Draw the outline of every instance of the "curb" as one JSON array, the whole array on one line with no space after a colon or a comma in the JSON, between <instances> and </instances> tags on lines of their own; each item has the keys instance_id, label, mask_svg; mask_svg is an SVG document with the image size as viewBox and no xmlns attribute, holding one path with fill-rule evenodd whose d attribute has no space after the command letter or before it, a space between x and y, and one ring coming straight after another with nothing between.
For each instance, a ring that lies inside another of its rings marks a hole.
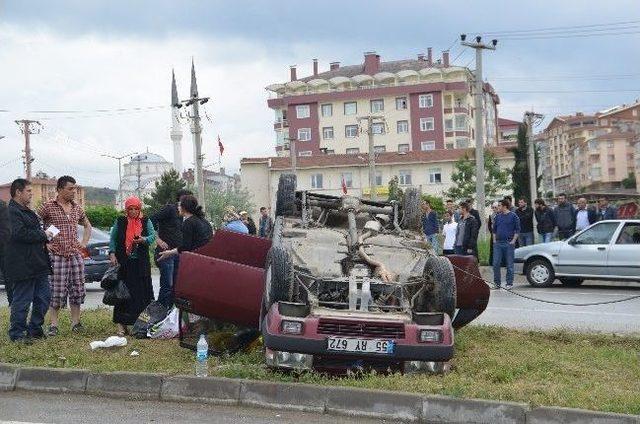
<instances>
[{"instance_id":1,"label":"curb","mask_svg":"<svg viewBox=\"0 0 640 424\"><path fill-rule=\"evenodd\" d=\"M242 405L360 417L417 422L465 423L544 424L640 424L640 416L555 407L537 407L532 409L524 403L505 402L437 396L424 396L420 394L290 383L283 383L211 377L177 376L147 373L116 372L106 373L92 373L87 370L52 368L32 368L0 363L0 391L25 390L64 393L78 393L132 399L146 399L231 405Z\"/></svg>"}]
</instances>

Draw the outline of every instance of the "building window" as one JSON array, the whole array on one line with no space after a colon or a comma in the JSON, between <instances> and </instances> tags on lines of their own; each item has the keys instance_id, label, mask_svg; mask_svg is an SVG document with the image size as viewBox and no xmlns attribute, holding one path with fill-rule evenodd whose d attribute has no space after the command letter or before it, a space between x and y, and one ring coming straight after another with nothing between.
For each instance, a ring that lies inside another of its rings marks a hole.
<instances>
[{"instance_id":1,"label":"building window","mask_svg":"<svg viewBox=\"0 0 640 424\"><path fill-rule=\"evenodd\" d=\"M615 176L615 168L609 168L608 171L608 175L611 176Z\"/></svg>"},{"instance_id":2,"label":"building window","mask_svg":"<svg viewBox=\"0 0 640 424\"><path fill-rule=\"evenodd\" d=\"M352 188L353 186L353 181L352 174L351 172L341 173L341 184L343 180L345 185L348 188Z\"/></svg>"},{"instance_id":3,"label":"building window","mask_svg":"<svg viewBox=\"0 0 640 424\"><path fill-rule=\"evenodd\" d=\"M355 102L345 102L344 105L344 115L356 115L357 113L357 103Z\"/></svg>"},{"instance_id":4,"label":"building window","mask_svg":"<svg viewBox=\"0 0 640 424\"><path fill-rule=\"evenodd\" d=\"M372 113L376 113L384 111L384 100L382 99L377 99L375 100L371 100L370 103L370 110Z\"/></svg>"},{"instance_id":5,"label":"building window","mask_svg":"<svg viewBox=\"0 0 640 424\"><path fill-rule=\"evenodd\" d=\"M297 141L310 141L311 139L311 129L309 128L299 128L298 131Z\"/></svg>"},{"instance_id":6,"label":"building window","mask_svg":"<svg viewBox=\"0 0 640 424\"><path fill-rule=\"evenodd\" d=\"M425 142L421 142L421 149L422 151L426 151L435 150L435 141L423 141Z\"/></svg>"},{"instance_id":7,"label":"building window","mask_svg":"<svg viewBox=\"0 0 640 424\"><path fill-rule=\"evenodd\" d=\"M422 108L429 108L433 106L433 95L431 94L421 94L423 95L419 95L419 107Z\"/></svg>"},{"instance_id":8,"label":"building window","mask_svg":"<svg viewBox=\"0 0 640 424\"><path fill-rule=\"evenodd\" d=\"M376 171L375 178L375 182L376 186L382 186L382 172L380 171Z\"/></svg>"},{"instance_id":9,"label":"building window","mask_svg":"<svg viewBox=\"0 0 640 424\"><path fill-rule=\"evenodd\" d=\"M399 144L398 147L398 152L409 152L410 150L410 145L408 144Z\"/></svg>"},{"instance_id":10,"label":"building window","mask_svg":"<svg viewBox=\"0 0 640 424\"><path fill-rule=\"evenodd\" d=\"M384 134L385 132L385 127L384 123L373 123L371 127L372 133L375 134Z\"/></svg>"},{"instance_id":11,"label":"building window","mask_svg":"<svg viewBox=\"0 0 640 424\"><path fill-rule=\"evenodd\" d=\"M298 154L299 157L308 157L312 156L312 151L300 151Z\"/></svg>"},{"instance_id":12,"label":"building window","mask_svg":"<svg viewBox=\"0 0 640 424\"><path fill-rule=\"evenodd\" d=\"M347 148L346 150L346 154L358 154L360 153L360 149L358 148Z\"/></svg>"},{"instance_id":13,"label":"building window","mask_svg":"<svg viewBox=\"0 0 640 424\"><path fill-rule=\"evenodd\" d=\"M467 115L461 114L457 114L459 115L455 115L455 130L458 131L462 131L467 130Z\"/></svg>"},{"instance_id":14,"label":"building window","mask_svg":"<svg viewBox=\"0 0 640 424\"><path fill-rule=\"evenodd\" d=\"M397 133L399 134L404 133L408 133L409 131L409 124L407 120L400 120L402 121L397 121Z\"/></svg>"},{"instance_id":15,"label":"building window","mask_svg":"<svg viewBox=\"0 0 640 424\"><path fill-rule=\"evenodd\" d=\"M588 143L590 151L591 150L598 150L598 141L596 140L590 140Z\"/></svg>"},{"instance_id":16,"label":"building window","mask_svg":"<svg viewBox=\"0 0 640 424\"><path fill-rule=\"evenodd\" d=\"M321 113L322 117L331 117L333 112L332 104L324 104L322 105L321 106Z\"/></svg>"},{"instance_id":17,"label":"building window","mask_svg":"<svg viewBox=\"0 0 640 424\"><path fill-rule=\"evenodd\" d=\"M429 183L432 184L438 184L442 183L442 173L441 168L433 168L429 169Z\"/></svg>"},{"instance_id":18,"label":"building window","mask_svg":"<svg viewBox=\"0 0 640 424\"><path fill-rule=\"evenodd\" d=\"M456 146L456 148L468 148L469 146L469 139L467 138L456 138L455 144Z\"/></svg>"},{"instance_id":19,"label":"building window","mask_svg":"<svg viewBox=\"0 0 640 424\"><path fill-rule=\"evenodd\" d=\"M334 137L334 131L333 127L323 127L323 139L327 140L329 139L333 139Z\"/></svg>"},{"instance_id":20,"label":"building window","mask_svg":"<svg viewBox=\"0 0 640 424\"><path fill-rule=\"evenodd\" d=\"M358 136L358 126L356 125L346 125L345 128L345 137L348 138L354 138Z\"/></svg>"},{"instance_id":21,"label":"building window","mask_svg":"<svg viewBox=\"0 0 640 424\"><path fill-rule=\"evenodd\" d=\"M430 131L434 130L434 118L432 117L430 118L420 118L420 131Z\"/></svg>"},{"instance_id":22,"label":"building window","mask_svg":"<svg viewBox=\"0 0 640 424\"><path fill-rule=\"evenodd\" d=\"M326 149L325 152L325 154L330 155L335 154L335 150L333 149Z\"/></svg>"},{"instance_id":23,"label":"building window","mask_svg":"<svg viewBox=\"0 0 640 424\"><path fill-rule=\"evenodd\" d=\"M611 154L609 154L608 157L608 161L610 162L614 162L615 160L615 155Z\"/></svg>"},{"instance_id":24,"label":"building window","mask_svg":"<svg viewBox=\"0 0 640 424\"><path fill-rule=\"evenodd\" d=\"M374 146L374 152L377 153L382 153L386 152L386 146L382 145L378 146Z\"/></svg>"},{"instance_id":25,"label":"building window","mask_svg":"<svg viewBox=\"0 0 640 424\"><path fill-rule=\"evenodd\" d=\"M402 185L410 185L412 184L411 179L411 170L400 170L399 173L399 184Z\"/></svg>"},{"instance_id":26,"label":"building window","mask_svg":"<svg viewBox=\"0 0 640 424\"><path fill-rule=\"evenodd\" d=\"M614 142L612 141L608 141L607 143L607 147L609 148L613 148L614 146Z\"/></svg>"},{"instance_id":27,"label":"building window","mask_svg":"<svg viewBox=\"0 0 640 424\"><path fill-rule=\"evenodd\" d=\"M395 99L396 105L396 109L399 110L406 110L407 108L407 98L405 97L399 97Z\"/></svg>"},{"instance_id":28,"label":"building window","mask_svg":"<svg viewBox=\"0 0 640 424\"><path fill-rule=\"evenodd\" d=\"M312 174L311 177L311 187L316 189L323 188L323 174Z\"/></svg>"},{"instance_id":29,"label":"building window","mask_svg":"<svg viewBox=\"0 0 640 424\"><path fill-rule=\"evenodd\" d=\"M445 148L448 149L453 149L454 147L454 143L446 143Z\"/></svg>"},{"instance_id":30,"label":"building window","mask_svg":"<svg viewBox=\"0 0 640 424\"><path fill-rule=\"evenodd\" d=\"M296 108L296 115L298 119L309 118L310 116L310 106L308 105L297 105Z\"/></svg>"},{"instance_id":31,"label":"building window","mask_svg":"<svg viewBox=\"0 0 640 424\"><path fill-rule=\"evenodd\" d=\"M445 131L453 131L454 127L453 126L453 119L445 119Z\"/></svg>"}]
</instances>

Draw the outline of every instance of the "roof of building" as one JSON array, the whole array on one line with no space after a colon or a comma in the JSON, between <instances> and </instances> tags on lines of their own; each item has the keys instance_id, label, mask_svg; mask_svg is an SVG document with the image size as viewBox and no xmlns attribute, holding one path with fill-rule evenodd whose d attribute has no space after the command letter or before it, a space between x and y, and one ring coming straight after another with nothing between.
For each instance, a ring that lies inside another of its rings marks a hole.
<instances>
[{"instance_id":1,"label":"roof of building","mask_svg":"<svg viewBox=\"0 0 640 424\"><path fill-rule=\"evenodd\" d=\"M517 121L499 117L498 120L498 126L501 127L518 126L522 123L519 121Z\"/></svg>"},{"instance_id":2,"label":"roof of building","mask_svg":"<svg viewBox=\"0 0 640 424\"><path fill-rule=\"evenodd\" d=\"M444 65L435 62L430 65L426 60L414 59L403 60L380 62L378 72L386 72L395 73L406 70L418 71L427 68L444 68ZM339 76L349 78L365 73L365 66L363 62L362 64L341 66L336 69L323 72L299 79L304 82L307 82L314 79L328 79ZM449 66L448 69L455 69L466 70L466 68L461 67Z\"/></svg>"},{"instance_id":3,"label":"roof of building","mask_svg":"<svg viewBox=\"0 0 640 424\"><path fill-rule=\"evenodd\" d=\"M637 100L633 103L629 105L624 104L615 106L605 110L598 112L599 117L604 117L636 107L640 107L640 99L635 99Z\"/></svg>"},{"instance_id":4,"label":"roof of building","mask_svg":"<svg viewBox=\"0 0 640 424\"><path fill-rule=\"evenodd\" d=\"M132 164L137 164L138 160L141 163L169 163L165 158L159 155L154 153L147 152L145 153L141 153L136 155L132 157L129 163Z\"/></svg>"},{"instance_id":5,"label":"roof of building","mask_svg":"<svg viewBox=\"0 0 640 424\"><path fill-rule=\"evenodd\" d=\"M474 149L441 149L429 151L413 151L404 153L396 152L379 153L376 158L376 164L380 165L393 164L424 163L449 162L458 160L466 155L474 157ZM298 168L317 168L351 166L368 166L367 156L366 152L361 154L324 154L307 157L298 157L296 164ZM262 157L258 158L243 158L240 164L265 163L271 161L271 169L288 169L291 165L291 161L289 157ZM509 148L515 147L516 143L504 143L499 147L491 147L487 149L499 158L506 158L512 155L509 151Z\"/></svg>"}]
</instances>

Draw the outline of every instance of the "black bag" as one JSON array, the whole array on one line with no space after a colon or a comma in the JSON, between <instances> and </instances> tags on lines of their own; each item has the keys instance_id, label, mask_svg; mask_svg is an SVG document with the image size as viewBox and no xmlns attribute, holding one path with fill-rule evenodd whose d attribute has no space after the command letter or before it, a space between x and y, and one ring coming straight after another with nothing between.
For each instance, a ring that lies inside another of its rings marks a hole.
<instances>
[{"instance_id":1,"label":"black bag","mask_svg":"<svg viewBox=\"0 0 640 424\"><path fill-rule=\"evenodd\" d=\"M114 287L110 289L105 290L103 298L103 303L106 305L115 306L128 301L131 299L131 296L128 289L122 280L117 280Z\"/></svg>"},{"instance_id":2,"label":"black bag","mask_svg":"<svg viewBox=\"0 0 640 424\"><path fill-rule=\"evenodd\" d=\"M120 266L116 265L114 266L110 266L105 273L102 278L100 283L100 287L105 290L111 290L115 288L118 282L118 273Z\"/></svg>"},{"instance_id":3,"label":"black bag","mask_svg":"<svg viewBox=\"0 0 640 424\"><path fill-rule=\"evenodd\" d=\"M164 319L167 315L167 309L162 303L155 301L149 304L139 316L134 324L132 331L133 336L140 339L148 337L147 334L149 328Z\"/></svg>"}]
</instances>

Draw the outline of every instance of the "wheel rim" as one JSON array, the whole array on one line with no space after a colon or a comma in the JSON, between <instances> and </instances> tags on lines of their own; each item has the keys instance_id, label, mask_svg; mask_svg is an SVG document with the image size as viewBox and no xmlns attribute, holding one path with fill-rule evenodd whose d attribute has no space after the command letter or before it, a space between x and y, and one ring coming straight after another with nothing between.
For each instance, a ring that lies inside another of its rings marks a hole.
<instances>
[{"instance_id":1,"label":"wheel rim","mask_svg":"<svg viewBox=\"0 0 640 424\"><path fill-rule=\"evenodd\" d=\"M531 270L530 274L533 281L537 284L542 284L546 283L549 277L549 271L547 267L541 264L536 264Z\"/></svg>"}]
</instances>

